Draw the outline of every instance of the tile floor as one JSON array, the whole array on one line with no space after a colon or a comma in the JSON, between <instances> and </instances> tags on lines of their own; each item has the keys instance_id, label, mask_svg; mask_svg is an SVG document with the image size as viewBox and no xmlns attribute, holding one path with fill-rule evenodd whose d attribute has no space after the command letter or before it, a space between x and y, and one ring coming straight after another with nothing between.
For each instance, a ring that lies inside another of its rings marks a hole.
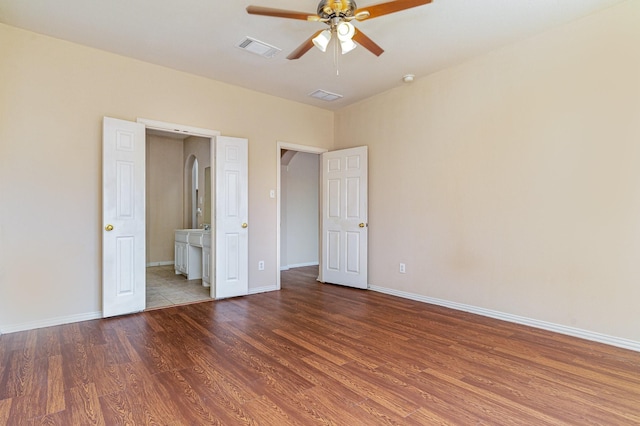
<instances>
[{"instance_id":1,"label":"tile floor","mask_svg":"<svg viewBox=\"0 0 640 426\"><path fill-rule=\"evenodd\" d=\"M201 279L193 280L187 280L185 276L175 274L173 265L146 267L146 305L147 309L152 309L169 306L207 300L211 300L209 287L203 287Z\"/></svg>"}]
</instances>

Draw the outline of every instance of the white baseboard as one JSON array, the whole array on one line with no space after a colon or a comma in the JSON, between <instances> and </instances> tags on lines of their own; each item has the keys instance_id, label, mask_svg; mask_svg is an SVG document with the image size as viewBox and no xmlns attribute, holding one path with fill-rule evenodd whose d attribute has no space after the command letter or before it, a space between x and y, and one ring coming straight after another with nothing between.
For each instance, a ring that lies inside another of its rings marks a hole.
<instances>
[{"instance_id":1,"label":"white baseboard","mask_svg":"<svg viewBox=\"0 0 640 426\"><path fill-rule=\"evenodd\" d=\"M28 322L26 323L0 326L0 335L10 333L35 329L66 324L90 320L99 319L103 317L102 312L92 312L90 313L80 314L54 318L45 320Z\"/></svg>"},{"instance_id":2,"label":"white baseboard","mask_svg":"<svg viewBox=\"0 0 640 426\"><path fill-rule=\"evenodd\" d=\"M172 259L171 261L167 261L153 262L147 263L146 266L147 267L163 266L174 265L175 262Z\"/></svg>"},{"instance_id":3,"label":"white baseboard","mask_svg":"<svg viewBox=\"0 0 640 426\"><path fill-rule=\"evenodd\" d=\"M35 321L20 324L0 325L0 335L5 334L36 329L41 328L61 325L90 320L101 319L103 316L101 311L99 312L95 312L59 317L45 320ZM271 286L266 286L250 289L248 294L257 294L277 290L276 284Z\"/></svg>"},{"instance_id":4,"label":"white baseboard","mask_svg":"<svg viewBox=\"0 0 640 426\"><path fill-rule=\"evenodd\" d=\"M377 286L369 286L370 290L403 298L436 305L506 321L546 330L622 348L640 352L640 342L567 326L534 319L501 312L445 300L420 295ZM10 333L66 324L103 318L101 312L89 312L91 313L80 314L18 324L0 326L0 335ZM277 291L277 285L249 289L249 294L255 294L273 291Z\"/></svg>"},{"instance_id":5,"label":"white baseboard","mask_svg":"<svg viewBox=\"0 0 640 426\"><path fill-rule=\"evenodd\" d=\"M432 304L479 315L546 330L605 344L635 351L640 352L640 342L628 339L616 337L581 329L534 319L501 312L473 306L415 294L377 286L369 286L370 290L417 301Z\"/></svg>"},{"instance_id":6,"label":"white baseboard","mask_svg":"<svg viewBox=\"0 0 640 426\"><path fill-rule=\"evenodd\" d=\"M249 295L267 292L274 291L278 290L276 285L271 285L273 286L266 286L249 289Z\"/></svg>"},{"instance_id":7,"label":"white baseboard","mask_svg":"<svg viewBox=\"0 0 640 426\"><path fill-rule=\"evenodd\" d=\"M304 263L294 264L283 266L281 266L280 270L283 271L289 270L289 269L302 267L311 266L319 266L319 262L315 261L317 262L312 262Z\"/></svg>"}]
</instances>

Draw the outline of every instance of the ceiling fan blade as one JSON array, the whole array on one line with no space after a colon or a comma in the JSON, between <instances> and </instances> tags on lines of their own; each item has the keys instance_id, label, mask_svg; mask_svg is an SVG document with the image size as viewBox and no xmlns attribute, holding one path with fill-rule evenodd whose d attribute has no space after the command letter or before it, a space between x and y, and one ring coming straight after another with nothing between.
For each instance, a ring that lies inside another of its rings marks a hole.
<instances>
[{"instance_id":1,"label":"ceiling fan blade","mask_svg":"<svg viewBox=\"0 0 640 426\"><path fill-rule=\"evenodd\" d=\"M311 17L314 17L315 14L286 10L271 8L256 6L248 6L246 10L249 14L253 14L266 16L286 18L292 19L307 20Z\"/></svg>"},{"instance_id":2,"label":"ceiling fan blade","mask_svg":"<svg viewBox=\"0 0 640 426\"><path fill-rule=\"evenodd\" d=\"M354 13L356 19L360 20L369 19L400 11L411 8L431 3L434 0L398 0L396 1L391 1L358 9ZM361 13L360 17L357 15ZM365 12L368 12L368 16Z\"/></svg>"},{"instance_id":3,"label":"ceiling fan blade","mask_svg":"<svg viewBox=\"0 0 640 426\"><path fill-rule=\"evenodd\" d=\"M384 51L383 49L367 36L360 30L357 28L353 37L353 40L377 56L380 56Z\"/></svg>"},{"instance_id":4,"label":"ceiling fan blade","mask_svg":"<svg viewBox=\"0 0 640 426\"><path fill-rule=\"evenodd\" d=\"M287 56L287 59L292 60L298 59L302 56L314 46L313 39L323 31L321 30L315 33L308 39L292 52Z\"/></svg>"}]
</instances>

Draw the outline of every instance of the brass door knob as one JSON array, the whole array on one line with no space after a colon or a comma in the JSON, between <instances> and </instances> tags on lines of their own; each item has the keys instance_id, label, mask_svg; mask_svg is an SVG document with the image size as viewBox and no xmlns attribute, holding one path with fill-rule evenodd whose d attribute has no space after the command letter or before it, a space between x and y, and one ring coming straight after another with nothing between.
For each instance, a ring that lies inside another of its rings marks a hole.
<instances>
[{"instance_id":1,"label":"brass door knob","mask_svg":"<svg viewBox=\"0 0 640 426\"><path fill-rule=\"evenodd\" d=\"M107 231L112 231L114 229L113 225L109 224L105 227L106 232Z\"/></svg>"},{"instance_id":2,"label":"brass door knob","mask_svg":"<svg viewBox=\"0 0 640 426\"><path fill-rule=\"evenodd\" d=\"M248 226L248 224L247 223L243 223L242 226L242 228L247 228Z\"/></svg>"},{"instance_id":3,"label":"brass door knob","mask_svg":"<svg viewBox=\"0 0 640 426\"><path fill-rule=\"evenodd\" d=\"M359 227L362 228L366 227L366 224L365 223L361 223L360 222Z\"/></svg>"}]
</instances>

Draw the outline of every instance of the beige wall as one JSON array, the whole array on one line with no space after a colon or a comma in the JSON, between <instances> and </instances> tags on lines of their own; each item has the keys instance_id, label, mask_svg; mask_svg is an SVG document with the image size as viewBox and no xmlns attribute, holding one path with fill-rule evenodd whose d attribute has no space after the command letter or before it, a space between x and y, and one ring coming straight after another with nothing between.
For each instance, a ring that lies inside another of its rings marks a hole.
<instances>
[{"instance_id":1,"label":"beige wall","mask_svg":"<svg viewBox=\"0 0 640 426\"><path fill-rule=\"evenodd\" d=\"M184 145L183 140L152 135L147 135L146 140L146 257L147 265L160 264L174 261L174 230L182 227L183 221L183 174L184 164L183 155Z\"/></svg>"},{"instance_id":2,"label":"beige wall","mask_svg":"<svg viewBox=\"0 0 640 426\"><path fill-rule=\"evenodd\" d=\"M269 197L269 190L276 188L277 140L330 148L333 142L333 114L328 111L284 100L210 80L6 26L0 26L0 210L0 330L35 326L57 319L81 319L93 316L101 311L101 135L102 117L107 116L134 121L139 117L217 130L225 135L244 137L249 139L249 221L251 232L249 252L250 288L276 286L276 200ZM266 260L265 271L257 271L257 260Z\"/></svg>"},{"instance_id":3,"label":"beige wall","mask_svg":"<svg viewBox=\"0 0 640 426\"><path fill-rule=\"evenodd\" d=\"M0 321L0 329L36 324L58 318L85 318L101 310L101 120L104 115L131 120L140 117L218 130L227 135L249 138L250 213L250 287L257 288L275 284L276 200L268 198L276 183L276 140L329 148L334 138L339 147L369 145L370 281L372 285L639 341L637 303L640 298L640 95L640 2L632 1L348 107L334 115L329 112L111 54L0 25ZM266 271L257 272L257 260L266 260ZM407 264L407 274L397 273L400 261Z\"/></svg>"},{"instance_id":4,"label":"beige wall","mask_svg":"<svg viewBox=\"0 0 640 426\"><path fill-rule=\"evenodd\" d=\"M636 341L640 341L638 306L640 299L640 40L640 1L631 1L605 11L353 105L336 114L336 146L369 145L370 284ZM407 274L398 274L398 263L407 263Z\"/></svg>"}]
</instances>

